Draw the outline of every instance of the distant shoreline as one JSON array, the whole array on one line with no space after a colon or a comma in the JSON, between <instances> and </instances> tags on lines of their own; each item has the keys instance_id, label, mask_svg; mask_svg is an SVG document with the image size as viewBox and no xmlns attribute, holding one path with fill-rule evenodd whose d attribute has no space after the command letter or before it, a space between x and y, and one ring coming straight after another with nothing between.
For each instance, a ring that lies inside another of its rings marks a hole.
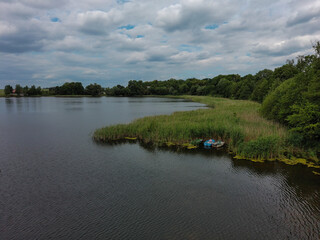
<instances>
[{"instance_id":1,"label":"distant shoreline","mask_svg":"<svg viewBox=\"0 0 320 240\"><path fill-rule=\"evenodd\" d=\"M32 96L0 96L0 98L27 98L44 97L71 97L69 98L76 97L103 97L106 95L99 96L83 95L36 95Z\"/></svg>"}]
</instances>

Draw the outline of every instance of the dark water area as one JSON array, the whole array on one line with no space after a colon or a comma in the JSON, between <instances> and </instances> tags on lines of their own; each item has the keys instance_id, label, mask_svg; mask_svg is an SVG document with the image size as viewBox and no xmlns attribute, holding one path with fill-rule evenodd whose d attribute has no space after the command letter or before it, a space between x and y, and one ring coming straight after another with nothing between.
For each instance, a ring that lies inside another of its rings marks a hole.
<instances>
[{"instance_id":1,"label":"dark water area","mask_svg":"<svg viewBox=\"0 0 320 240\"><path fill-rule=\"evenodd\" d=\"M139 117L197 109L204 105L181 100L156 98L49 98L0 98L0 239L182 239L320 239L320 177L313 174L311 169L303 166L287 166L281 163L257 163L241 160L234 160L222 151L194 150L177 151L151 148L136 143L114 144L96 144L91 138L93 131L97 128L112 124L129 122Z\"/></svg>"}]
</instances>

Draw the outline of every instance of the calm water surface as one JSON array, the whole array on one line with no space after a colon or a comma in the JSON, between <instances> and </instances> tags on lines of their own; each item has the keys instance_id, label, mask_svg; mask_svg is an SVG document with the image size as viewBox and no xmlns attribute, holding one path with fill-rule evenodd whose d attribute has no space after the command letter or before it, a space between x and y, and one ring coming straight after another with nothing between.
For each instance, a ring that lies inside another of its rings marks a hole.
<instances>
[{"instance_id":1,"label":"calm water surface","mask_svg":"<svg viewBox=\"0 0 320 240\"><path fill-rule=\"evenodd\" d=\"M291 167L278 163L261 164L244 161L234 160L222 152L199 150L193 151L171 151L163 149L150 149L137 144L100 145L93 142L91 136L96 128L117 123L126 123L143 116L161 114L169 114L175 111L194 110L204 105L180 100L149 98L30 98L10 99L0 98L0 239L185 239L320 239L320 177L312 174L310 169L300 166Z\"/></svg>"}]
</instances>

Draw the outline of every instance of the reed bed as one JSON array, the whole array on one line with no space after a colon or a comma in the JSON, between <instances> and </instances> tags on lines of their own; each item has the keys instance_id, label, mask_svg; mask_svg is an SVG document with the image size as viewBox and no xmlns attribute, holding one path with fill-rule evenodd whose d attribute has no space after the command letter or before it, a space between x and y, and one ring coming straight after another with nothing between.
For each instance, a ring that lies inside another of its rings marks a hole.
<instances>
[{"instance_id":1,"label":"reed bed","mask_svg":"<svg viewBox=\"0 0 320 240\"><path fill-rule=\"evenodd\" d=\"M293 155L297 148L289 144L287 140L289 136L288 130L283 126L263 118L259 115L259 111L260 104L251 101L243 100L235 100L205 96L179 96L179 97L206 104L209 108L183 112L176 112L170 115L165 115L146 117L136 120L128 124L120 124L102 128L95 131L93 138L98 141L106 142L125 139L126 137L135 138L145 143L150 143L156 145L175 145L182 146L197 138L206 139L213 138L218 140L222 140L226 142L228 151L237 155L238 157L256 159L266 159L283 158L289 154Z\"/></svg>"}]
</instances>

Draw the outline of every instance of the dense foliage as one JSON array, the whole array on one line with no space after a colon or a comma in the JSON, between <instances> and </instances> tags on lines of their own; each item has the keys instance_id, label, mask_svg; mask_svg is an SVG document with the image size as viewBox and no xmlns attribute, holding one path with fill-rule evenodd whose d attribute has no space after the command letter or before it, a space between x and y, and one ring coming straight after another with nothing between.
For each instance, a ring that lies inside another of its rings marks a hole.
<instances>
[{"instance_id":1,"label":"dense foliage","mask_svg":"<svg viewBox=\"0 0 320 240\"><path fill-rule=\"evenodd\" d=\"M4 91L5 95L7 96L11 94L13 89L12 86L8 85L6 85Z\"/></svg>"},{"instance_id":2,"label":"dense foliage","mask_svg":"<svg viewBox=\"0 0 320 240\"><path fill-rule=\"evenodd\" d=\"M30 87L26 86L23 88L18 84L16 86L14 90L10 85L5 86L5 95L8 96L10 95L15 96L38 96L42 95L46 96L59 95L72 95L70 96L79 95L87 95L98 96L102 95L104 90L100 85L95 83L88 85L85 89L82 84L83 83L77 82L69 82L62 85L63 86L58 86L50 88L41 89L41 87L37 87L33 85L29 88Z\"/></svg>"},{"instance_id":3,"label":"dense foliage","mask_svg":"<svg viewBox=\"0 0 320 240\"><path fill-rule=\"evenodd\" d=\"M93 84L89 84L91 85L86 86L85 90L85 94L93 96L100 96L102 94L103 90L103 88L99 85L95 83Z\"/></svg>"},{"instance_id":4,"label":"dense foliage","mask_svg":"<svg viewBox=\"0 0 320 240\"><path fill-rule=\"evenodd\" d=\"M270 119L273 119L289 126L293 132L299 133L303 135L305 141L306 139L309 144L311 140L320 141L320 45L319 42L314 46L315 54L310 56L300 56L296 65L291 64L295 74L288 79L284 81L273 91L269 93L262 105L261 111L264 116Z\"/></svg>"},{"instance_id":5,"label":"dense foliage","mask_svg":"<svg viewBox=\"0 0 320 240\"><path fill-rule=\"evenodd\" d=\"M238 74L220 75L213 78L198 79L192 78L185 80L170 79L165 81L160 81L156 80L143 82L134 80L129 81L128 86L126 87L119 85L105 89L106 94L112 96L128 96L151 95L191 95L206 96L206 95L236 99L253 100L261 103L270 90L275 88L280 85L280 83L287 79L286 77L291 77L291 75L286 72L293 67L287 64L273 71L267 69L260 71L254 75L250 74L242 77Z\"/></svg>"},{"instance_id":6,"label":"dense foliage","mask_svg":"<svg viewBox=\"0 0 320 240\"><path fill-rule=\"evenodd\" d=\"M36 89L35 85L33 85L29 88L30 87L26 86L23 88L18 84L15 86L15 90L11 85L6 85L5 88L5 95L8 96L12 95L15 96L38 96L42 95L42 91L41 87L37 87Z\"/></svg>"},{"instance_id":7,"label":"dense foliage","mask_svg":"<svg viewBox=\"0 0 320 240\"><path fill-rule=\"evenodd\" d=\"M84 88L80 82L66 82L68 83L64 83L62 86L58 86L54 88L51 88L52 94L57 95L83 95L84 93Z\"/></svg>"}]
</instances>

